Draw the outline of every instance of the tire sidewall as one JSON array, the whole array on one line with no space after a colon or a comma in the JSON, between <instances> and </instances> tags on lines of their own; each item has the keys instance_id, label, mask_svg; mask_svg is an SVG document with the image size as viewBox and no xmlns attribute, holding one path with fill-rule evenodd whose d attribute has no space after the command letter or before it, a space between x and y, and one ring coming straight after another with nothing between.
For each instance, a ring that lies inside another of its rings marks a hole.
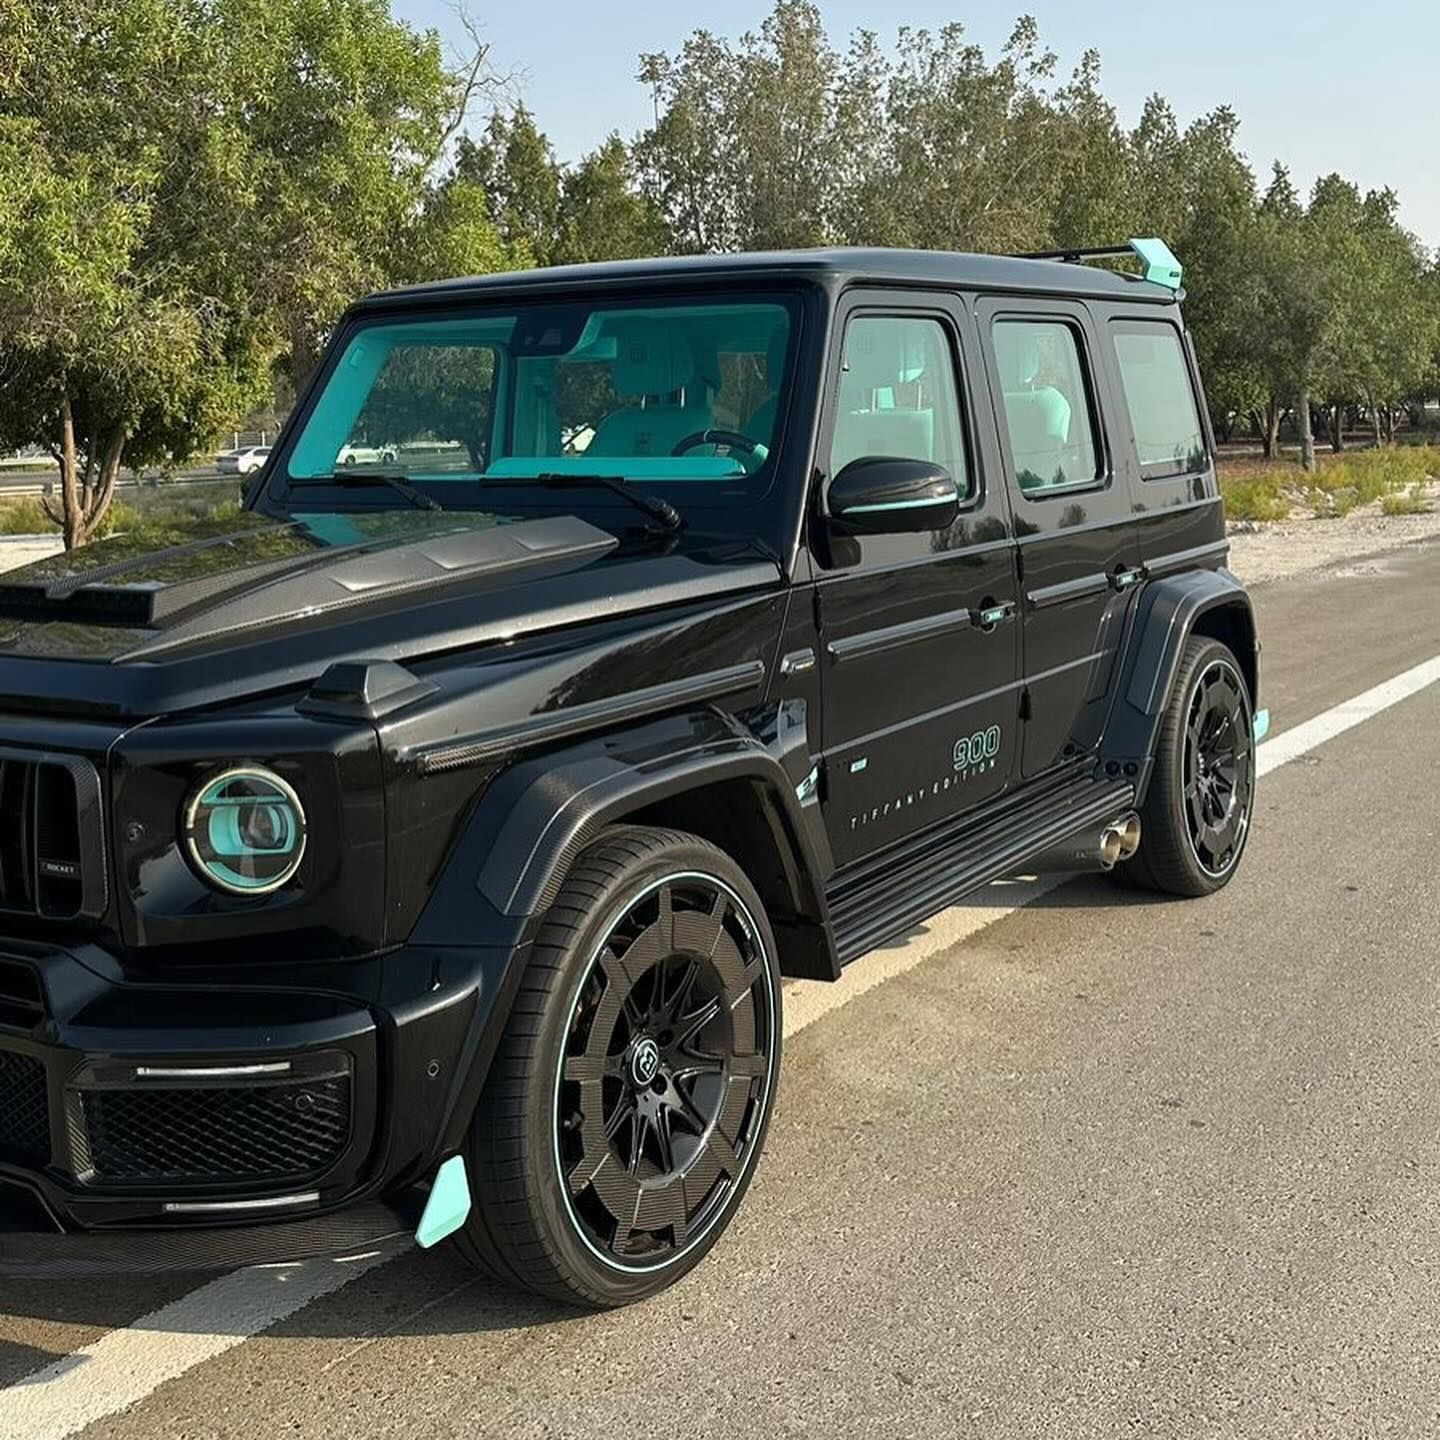
<instances>
[{"instance_id":1,"label":"tire sidewall","mask_svg":"<svg viewBox=\"0 0 1440 1440\"><path fill-rule=\"evenodd\" d=\"M576 935L571 936L562 981L556 988L542 1021L532 1081L534 1098L527 1108L524 1129L527 1173L545 1233L558 1252L561 1265L607 1304L645 1297L672 1283L699 1263L724 1232L748 1188L764 1144L773 1110L781 1059L781 1016L780 981L774 936L761 901L743 872L723 853L705 844L678 841L627 870L619 882L589 904L592 912ZM574 1006L605 936L633 904L658 884L677 875L698 875L721 883L738 897L747 911L763 950L770 981L771 1071L759 1120L743 1161L742 1172L701 1238L673 1259L653 1269L632 1270L610 1265L599 1259L579 1232L564 1195L565 1178L558 1168L555 1139L560 1062ZM571 905L585 903L582 897L568 897ZM562 886L560 903L568 899Z\"/></svg>"},{"instance_id":2,"label":"tire sidewall","mask_svg":"<svg viewBox=\"0 0 1440 1440\"><path fill-rule=\"evenodd\" d=\"M1253 736L1253 699L1244 675L1232 651L1220 641L1209 639L1187 657L1187 665L1175 692L1176 717L1168 753L1161 758L1170 769L1168 792L1172 821L1183 840L1182 855L1197 887L1212 893L1223 887L1237 873L1251 834L1256 793L1256 747ZM1189 816L1184 794L1186 719L1195 700L1200 683L1209 669L1217 663L1224 664L1231 674L1243 698L1250 731L1250 783L1245 824L1230 863L1222 873L1213 872L1200 862L1189 829Z\"/></svg>"}]
</instances>

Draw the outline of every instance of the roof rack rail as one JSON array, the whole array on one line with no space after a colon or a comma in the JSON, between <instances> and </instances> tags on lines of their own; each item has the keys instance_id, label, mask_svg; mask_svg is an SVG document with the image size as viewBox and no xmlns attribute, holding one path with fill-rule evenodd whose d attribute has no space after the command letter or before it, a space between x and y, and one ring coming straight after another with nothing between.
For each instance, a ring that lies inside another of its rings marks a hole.
<instances>
[{"instance_id":1,"label":"roof rack rail","mask_svg":"<svg viewBox=\"0 0 1440 1440\"><path fill-rule=\"evenodd\" d=\"M1102 258L1138 257L1143 267L1143 278L1178 292L1181 286L1182 266L1163 240L1152 238L1134 238L1124 245L1097 247L1075 247L1046 251L1025 253L1015 258L1059 261L1075 263Z\"/></svg>"},{"instance_id":2,"label":"roof rack rail","mask_svg":"<svg viewBox=\"0 0 1440 1440\"><path fill-rule=\"evenodd\" d=\"M1129 244L1113 246L1097 247L1076 247L1044 251L1026 252L1018 255L1014 258L1042 260L1052 260L1076 263L1089 259L1102 258L1133 257L1134 252Z\"/></svg>"}]
</instances>

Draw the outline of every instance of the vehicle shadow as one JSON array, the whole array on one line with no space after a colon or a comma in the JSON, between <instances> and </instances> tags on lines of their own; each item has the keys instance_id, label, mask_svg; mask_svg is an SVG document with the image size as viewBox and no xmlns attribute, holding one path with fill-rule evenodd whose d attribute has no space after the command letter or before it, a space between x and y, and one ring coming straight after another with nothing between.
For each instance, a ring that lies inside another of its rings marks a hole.
<instances>
[{"instance_id":1,"label":"vehicle shadow","mask_svg":"<svg viewBox=\"0 0 1440 1440\"><path fill-rule=\"evenodd\" d=\"M242 1273L257 1277L257 1288L273 1281L275 1322L261 1327L267 1334L309 1339L334 1339L362 1345L391 1337L520 1330L585 1319L589 1312L519 1292L475 1272L446 1244L428 1252L397 1242L386 1256L368 1267L350 1260L315 1260L237 1272L190 1272L162 1277L106 1277L102 1279L54 1281L6 1281L0 1291L0 1387L22 1383L39 1369L68 1357L83 1366L85 1356L46 1349L12 1337L27 1328L74 1327L81 1344L116 1329L163 1334L207 1333L247 1338L256 1332L254 1296L228 1307L218 1287L206 1295L207 1287ZM318 1270L349 1265L357 1272L286 1315L285 1290L314 1278Z\"/></svg>"}]
</instances>

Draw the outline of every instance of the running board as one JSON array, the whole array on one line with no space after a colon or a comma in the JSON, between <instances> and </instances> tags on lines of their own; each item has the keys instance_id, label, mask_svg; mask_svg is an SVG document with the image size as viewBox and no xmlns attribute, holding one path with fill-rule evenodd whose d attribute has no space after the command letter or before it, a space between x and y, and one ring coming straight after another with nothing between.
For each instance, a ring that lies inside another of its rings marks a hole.
<instances>
[{"instance_id":1,"label":"running board","mask_svg":"<svg viewBox=\"0 0 1440 1440\"><path fill-rule=\"evenodd\" d=\"M840 877L828 896L836 952L842 964L849 963L990 882L1024 871L1025 861L1082 830L1102 824L1134 806L1134 786L1129 782L1097 781L1086 776L1010 809L1001 815L927 837L918 845L895 854L884 864L869 862Z\"/></svg>"}]
</instances>

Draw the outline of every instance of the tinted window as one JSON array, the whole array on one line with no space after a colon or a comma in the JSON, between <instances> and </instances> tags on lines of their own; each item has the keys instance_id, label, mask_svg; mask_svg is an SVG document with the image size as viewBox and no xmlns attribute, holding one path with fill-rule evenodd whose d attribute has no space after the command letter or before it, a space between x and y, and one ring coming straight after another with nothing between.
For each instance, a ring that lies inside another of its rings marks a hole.
<instances>
[{"instance_id":1,"label":"tinted window","mask_svg":"<svg viewBox=\"0 0 1440 1440\"><path fill-rule=\"evenodd\" d=\"M953 354L946 329L938 320L916 317L859 316L848 326L831 456L832 476L853 460L865 457L920 459L943 465L955 480L962 498L970 494Z\"/></svg>"},{"instance_id":2,"label":"tinted window","mask_svg":"<svg viewBox=\"0 0 1440 1440\"><path fill-rule=\"evenodd\" d=\"M1076 333L1070 325L1056 321L998 320L993 329L995 354L1016 478L1023 492L1033 493L1094 482L1099 472L1088 393Z\"/></svg>"},{"instance_id":3,"label":"tinted window","mask_svg":"<svg viewBox=\"0 0 1440 1440\"><path fill-rule=\"evenodd\" d=\"M1114 328L1113 337L1123 390L1134 433L1139 461L1147 476L1188 472L1203 467L1206 449L1199 413L1180 337L1173 327L1163 324L1128 323Z\"/></svg>"},{"instance_id":4,"label":"tinted window","mask_svg":"<svg viewBox=\"0 0 1440 1440\"><path fill-rule=\"evenodd\" d=\"M724 493L763 470L780 427L791 326L790 309L780 302L694 303L659 298L650 304L596 307L580 302L435 320L412 318L367 325L350 339L309 416L288 463L292 478L326 477L338 467L377 466L423 481L535 480L552 473L590 473L656 482L707 482Z\"/></svg>"}]
</instances>

